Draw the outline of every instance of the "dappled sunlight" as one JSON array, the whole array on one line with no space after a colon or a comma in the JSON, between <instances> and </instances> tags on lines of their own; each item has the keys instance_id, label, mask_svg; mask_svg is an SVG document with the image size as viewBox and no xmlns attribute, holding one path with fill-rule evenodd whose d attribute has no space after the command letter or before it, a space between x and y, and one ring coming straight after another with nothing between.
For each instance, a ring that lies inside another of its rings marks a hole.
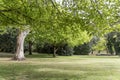
<instances>
[{"instance_id":1,"label":"dappled sunlight","mask_svg":"<svg viewBox=\"0 0 120 80\"><path fill-rule=\"evenodd\" d=\"M75 70L77 71L73 70L68 70L64 69L52 68L39 68L41 69L36 69L36 71L41 72L51 72L60 73L64 73L72 75L75 74L73 75L78 74L84 74L86 72L82 71L79 71Z\"/></svg>"},{"instance_id":2,"label":"dappled sunlight","mask_svg":"<svg viewBox=\"0 0 120 80\"><path fill-rule=\"evenodd\" d=\"M119 74L120 70L120 58L116 56L106 57L108 56L59 56L56 58L32 58L32 55L31 58L26 58L26 60L22 61L15 61L10 59L12 58L0 58L0 68L3 70L0 70L0 72L5 72L1 74L8 74L5 76L9 76L10 79L5 78L5 79L9 80L14 78L15 79L19 80L21 79L25 80L30 79L30 80L36 78L36 80L45 80L43 79L56 80L56 79L63 80L65 79L70 80L96 80L97 77L97 80L109 80L111 78L113 80L119 80L120 78L118 74ZM10 78L10 75L7 73L11 73L12 75L16 74L15 76ZM4 78L4 76L1 76L2 79L2 77Z\"/></svg>"},{"instance_id":3,"label":"dappled sunlight","mask_svg":"<svg viewBox=\"0 0 120 80\"><path fill-rule=\"evenodd\" d=\"M6 76L9 76L4 79L4 76L1 76L0 78L4 80L9 80L13 79L20 80L29 80L27 79L34 80L32 79L36 78L36 80L42 80L46 79L53 80L59 79L57 80L65 80L63 79L70 80L96 80L97 77L97 80L109 80L111 77L111 80L119 80L120 78L118 74L120 73L120 58L117 56L86 56L57 56L56 58L52 58L51 55L35 54L34 54L30 56L29 57L26 53L26 60L22 61L17 61L11 60L11 57L0 58L0 72L5 72L1 75L7 74ZM15 74L17 74L13 77L10 76L13 75ZM41 56L44 56L44 58L41 58ZM11 75L10 75L7 73L11 73ZM13 54L12 55L13 57Z\"/></svg>"},{"instance_id":4,"label":"dappled sunlight","mask_svg":"<svg viewBox=\"0 0 120 80\"><path fill-rule=\"evenodd\" d=\"M0 80L6 80L6 79L0 76Z\"/></svg>"},{"instance_id":5,"label":"dappled sunlight","mask_svg":"<svg viewBox=\"0 0 120 80\"><path fill-rule=\"evenodd\" d=\"M0 80L120 80L120 22L120 0L0 0Z\"/></svg>"}]
</instances>

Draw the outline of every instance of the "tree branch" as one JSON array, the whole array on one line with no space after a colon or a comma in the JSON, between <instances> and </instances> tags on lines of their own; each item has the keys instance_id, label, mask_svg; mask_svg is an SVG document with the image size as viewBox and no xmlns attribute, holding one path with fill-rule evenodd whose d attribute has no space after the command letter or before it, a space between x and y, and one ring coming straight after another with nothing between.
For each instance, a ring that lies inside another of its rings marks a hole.
<instances>
[{"instance_id":1,"label":"tree branch","mask_svg":"<svg viewBox=\"0 0 120 80\"><path fill-rule=\"evenodd\" d=\"M2 12L13 12L13 11L17 12L17 13L22 15L27 18L31 20L35 20L34 19L30 17L19 11L17 10L20 9L20 8L16 9L12 9L0 10L0 14Z\"/></svg>"},{"instance_id":2,"label":"tree branch","mask_svg":"<svg viewBox=\"0 0 120 80\"><path fill-rule=\"evenodd\" d=\"M100 16L102 19L103 17L103 16L98 9L98 5L94 6L95 3L96 5L97 1L95 0L95 2L94 2L91 0L90 0L92 5L97 12Z\"/></svg>"},{"instance_id":3,"label":"tree branch","mask_svg":"<svg viewBox=\"0 0 120 80\"><path fill-rule=\"evenodd\" d=\"M22 25L25 25L18 22L4 14L5 13L0 12L0 14L1 14L8 19L14 23Z\"/></svg>"},{"instance_id":4,"label":"tree branch","mask_svg":"<svg viewBox=\"0 0 120 80\"><path fill-rule=\"evenodd\" d=\"M58 9L53 1L54 0L50 0L54 8L56 8L59 13L61 14L60 10Z\"/></svg>"}]
</instances>

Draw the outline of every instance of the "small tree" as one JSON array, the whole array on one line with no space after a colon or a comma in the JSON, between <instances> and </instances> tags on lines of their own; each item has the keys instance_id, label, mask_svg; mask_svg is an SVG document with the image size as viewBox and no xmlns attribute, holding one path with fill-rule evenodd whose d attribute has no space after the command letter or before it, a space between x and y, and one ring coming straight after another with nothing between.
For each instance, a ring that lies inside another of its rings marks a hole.
<instances>
[{"instance_id":1,"label":"small tree","mask_svg":"<svg viewBox=\"0 0 120 80\"><path fill-rule=\"evenodd\" d=\"M98 51L99 54L100 52L101 51L106 50L106 40L104 38L100 38L100 42L99 40L98 42L93 48L93 49Z\"/></svg>"}]
</instances>

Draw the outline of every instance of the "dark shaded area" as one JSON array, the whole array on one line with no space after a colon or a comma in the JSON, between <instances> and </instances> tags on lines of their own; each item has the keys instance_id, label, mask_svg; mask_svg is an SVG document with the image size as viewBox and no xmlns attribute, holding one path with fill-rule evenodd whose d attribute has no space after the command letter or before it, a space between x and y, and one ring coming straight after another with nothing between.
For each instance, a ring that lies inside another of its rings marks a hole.
<instances>
[{"instance_id":1,"label":"dark shaded area","mask_svg":"<svg viewBox=\"0 0 120 80\"><path fill-rule=\"evenodd\" d=\"M85 43L82 45L78 46L74 48L75 53L73 54L78 55L88 55L91 51L92 49L90 45L88 44L90 43Z\"/></svg>"},{"instance_id":2,"label":"dark shaded area","mask_svg":"<svg viewBox=\"0 0 120 80\"><path fill-rule=\"evenodd\" d=\"M56 49L56 54L58 55L65 56L69 56L73 55L74 51L72 46L71 48L68 44L62 44L55 46L52 44L46 43L44 45L40 45L36 44L36 50L38 53L42 53L53 54L54 53L54 49L56 46L57 51Z\"/></svg>"},{"instance_id":3,"label":"dark shaded area","mask_svg":"<svg viewBox=\"0 0 120 80\"><path fill-rule=\"evenodd\" d=\"M120 55L120 32L112 32L106 35L107 44L106 42L108 51L112 56L115 52L116 55Z\"/></svg>"},{"instance_id":4,"label":"dark shaded area","mask_svg":"<svg viewBox=\"0 0 120 80\"><path fill-rule=\"evenodd\" d=\"M16 49L17 33L17 30L15 29L8 29L6 33L5 34L1 34L0 37L0 52L10 52L14 53Z\"/></svg>"},{"instance_id":5,"label":"dark shaded area","mask_svg":"<svg viewBox=\"0 0 120 80\"><path fill-rule=\"evenodd\" d=\"M90 52L92 55L94 50L91 48L96 45L99 40L99 37L94 36L90 41L91 42L86 43L73 47L72 48L69 44L65 43L60 43L57 45L52 44L48 43L44 43L44 44L39 42L35 43L31 41L30 40L25 42L24 46L24 50L25 52L29 52L29 55L32 55L33 50L35 52L47 54L53 54L53 57L54 55L53 53L55 52L55 57L56 55L65 56L70 56L74 54L77 55L88 55ZM6 52L15 53L16 48L17 34L17 29L8 29L6 33L2 34L0 34L0 52ZM105 37L107 42L106 44L107 52L111 54L109 55L120 55L120 32L112 32L105 35Z\"/></svg>"}]
</instances>

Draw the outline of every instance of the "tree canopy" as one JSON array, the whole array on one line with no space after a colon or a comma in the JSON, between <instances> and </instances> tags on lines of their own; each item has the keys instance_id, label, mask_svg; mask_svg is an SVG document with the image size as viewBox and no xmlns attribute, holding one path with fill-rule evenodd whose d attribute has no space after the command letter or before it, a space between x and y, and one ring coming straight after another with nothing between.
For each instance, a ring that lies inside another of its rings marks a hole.
<instances>
[{"instance_id":1,"label":"tree canopy","mask_svg":"<svg viewBox=\"0 0 120 80\"><path fill-rule=\"evenodd\" d=\"M65 42L68 43L73 46L80 44L81 44L90 40L92 35L103 34L108 32L112 30L113 26L114 25L118 23L119 23L120 19L119 20L120 14L120 5L119 0L58 0L12 0L0 0L0 28L4 30L7 28L5 27L15 27L19 29L25 31L23 30L29 29L31 32L33 38L34 36L34 39L39 39L42 41L46 41L56 45L57 44L61 42Z\"/></svg>"},{"instance_id":2,"label":"tree canopy","mask_svg":"<svg viewBox=\"0 0 120 80\"><path fill-rule=\"evenodd\" d=\"M119 4L118 0L78 0L80 1L74 0L61 0L61 4L57 3L59 2L55 0L13 0L15 1L9 0L0 0L0 16L1 26L6 25L10 25L20 27L26 27L22 25L30 25L31 29L35 32L36 31L42 33L48 33L48 35L52 35L54 34L50 32L52 31L56 31L57 32L53 32L57 35L62 34L61 37L62 37L65 32L69 34L72 38L71 33L78 37L79 37L78 35L85 34L86 34L86 31L92 34L96 32L103 32L101 31L107 28L110 28L110 24L111 25L116 22L119 21L119 8L120 4ZM63 34L61 33L62 31L63 33ZM75 34L79 34L77 35ZM57 39L56 41L58 41Z\"/></svg>"}]
</instances>

